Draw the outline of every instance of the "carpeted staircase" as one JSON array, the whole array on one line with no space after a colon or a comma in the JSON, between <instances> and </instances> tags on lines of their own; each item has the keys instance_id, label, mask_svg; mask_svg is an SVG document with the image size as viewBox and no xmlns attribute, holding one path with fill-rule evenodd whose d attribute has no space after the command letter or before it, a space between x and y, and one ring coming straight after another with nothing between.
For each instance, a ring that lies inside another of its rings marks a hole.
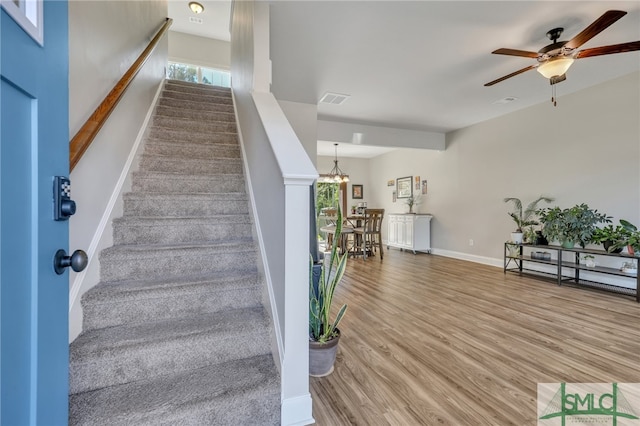
<instances>
[{"instance_id":1,"label":"carpeted staircase","mask_svg":"<svg viewBox=\"0 0 640 426\"><path fill-rule=\"evenodd\" d=\"M252 234L240 152L230 90L167 80L150 127L139 169L133 176L132 192L124 195L124 215L113 223L114 246L100 253L101 282L82 297L84 317L83 332L70 346L70 425L274 425L280 423L280 380L270 349L270 322L261 303L262 283L257 270L257 253Z\"/></svg>"}]
</instances>

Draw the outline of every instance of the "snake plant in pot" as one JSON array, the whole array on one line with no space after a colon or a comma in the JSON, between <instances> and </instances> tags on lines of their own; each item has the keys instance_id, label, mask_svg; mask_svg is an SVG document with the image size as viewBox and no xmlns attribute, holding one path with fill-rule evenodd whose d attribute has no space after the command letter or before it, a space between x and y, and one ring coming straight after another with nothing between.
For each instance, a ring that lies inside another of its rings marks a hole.
<instances>
[{"instance_id":1,"label":"snake plant in pot","mask_svg":"<svg viewBox=\"0 0 640 426\"><path fill-rule=\"evenodd\" d=\"M331 308L335 290L344 275L348 252L340 255L338 242L342 231L342 216L340 208L338 208L335 235L336 237L331 249L330 256L322 261L318 281L314 280L313 267L313 261L310 259L310 268L309 335L309 374L314 377L321 377L331 374L336 356L340 333L338 326L346 311L347 305L343 305L339 310L333 321L331 317Z\"/></svg>"}]
</instances>

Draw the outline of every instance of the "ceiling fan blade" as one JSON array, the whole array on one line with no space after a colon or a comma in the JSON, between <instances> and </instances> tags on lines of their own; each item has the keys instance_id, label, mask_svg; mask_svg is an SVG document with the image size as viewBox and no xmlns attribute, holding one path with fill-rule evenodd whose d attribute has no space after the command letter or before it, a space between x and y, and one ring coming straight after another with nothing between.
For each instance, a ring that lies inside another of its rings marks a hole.
<instances>
[{"instance_id":1,"label":"ceiling fan blade","mask_svg":"<svg viewBox=\"0 0 640 426\"><path fill-rule=\"evenodd\" d=\"M495 84L517 75L525 72L529 70L533 69L537 67L537 65L533 65L529 66L497 79L483 85L486 87L491 86Z\"/></svg>"},{"instance_id":2,"label":"ceiling fan blade","mask_svg":"<svg viewBox=\"0 0 640 426\"><path fill-rule=\"evenodd\" d=\"M582 50L578 52L576 58L584 58L588 57L620 53L635 51L640 50L640 41L636 41L634 42L630 42L613 45L604 46L587 49Z\"/></svg>"},{"instance_id":3,"label":"ceiling fan blade","mask_svg":"<svg viewBox=\"0 0 640 426\"><path fill-rule=\"evenodd\" d=\"M503 48L495 50L491 53L494 54L498 54L516 56L533 58L537 58L539 55L539 53L514 49Z\"/></svg>"},{"instance_id":4,"label":"ceiling fan blade","mask_svg":"<svg viewBox=\"0 0 640 426\"><path fill-rule=\"evenodd\" d=\"M624 11L610 10L606 12L599 18L568 42L564 47L574 49L581 46L595 36L614 23L628 13Z\"/></svg>"}]
</instances>

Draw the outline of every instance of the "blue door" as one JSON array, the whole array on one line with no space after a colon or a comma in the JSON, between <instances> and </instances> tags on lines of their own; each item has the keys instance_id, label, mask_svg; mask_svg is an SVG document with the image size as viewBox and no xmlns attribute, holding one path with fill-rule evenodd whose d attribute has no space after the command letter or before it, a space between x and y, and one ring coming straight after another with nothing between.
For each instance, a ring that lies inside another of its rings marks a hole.
<instances>
[{"instance_id":1,"label":"blue door","mask_svg":"<svg viewBox=\"0 0 640 426\"><path fill-rule=\"evenodd\" d=\"M68 221L53 221L53 176L68 176L69 137L68 132L68 17L66 1L2 0L0 31L0 191L0 286L0 392L1 396L0 421L1 425L65 425L68 419L68 272L58 276L53 270L53 256L59 248L68 250ZM19 18L20 12L33 13L37 14L36 29L44 29L39 40Z\"/></svg>"}]
</instances>

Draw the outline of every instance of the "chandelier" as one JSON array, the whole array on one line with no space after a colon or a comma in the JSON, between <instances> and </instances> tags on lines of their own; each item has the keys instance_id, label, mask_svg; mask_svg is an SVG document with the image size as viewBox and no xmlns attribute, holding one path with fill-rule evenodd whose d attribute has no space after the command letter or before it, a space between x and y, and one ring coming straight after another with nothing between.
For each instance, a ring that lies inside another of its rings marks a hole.
<instances>
[{"instance_id":1,"label":"chandelier","mask_svg":"<svg viewBox=\"0 0 640 426\"><path fill-rule=\"evenodd\" d=\"M343 172L338 166L337 149L338 143L334 143L335 149L335 153L334 166L327 176L327 181L332 181L337 183L348 182L349 180L348 175Z\"/></svg>"}]
</instances>

